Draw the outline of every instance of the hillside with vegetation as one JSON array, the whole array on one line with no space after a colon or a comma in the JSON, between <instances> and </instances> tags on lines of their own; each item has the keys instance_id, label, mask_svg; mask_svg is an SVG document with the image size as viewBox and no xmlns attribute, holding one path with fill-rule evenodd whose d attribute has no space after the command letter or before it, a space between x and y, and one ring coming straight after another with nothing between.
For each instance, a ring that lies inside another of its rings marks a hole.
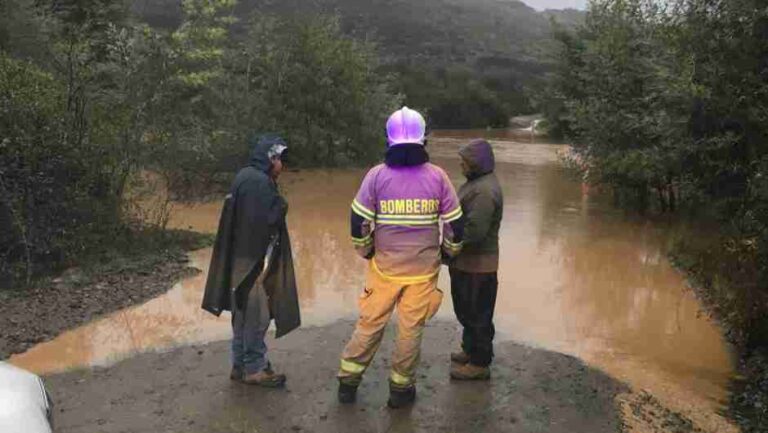
<instances>
[{"instance_id":1,"label":"hillside with vegetation","mask_svg":"<svg viewBox=\"0 0 768 433\"><path fill-rule=\"evenodd\" d=\"M373 0L364 2L353 0L243 0L236 5L232 13L244 22L254 13L276 14L284 16L340 15L343 30L349 35L374 41L380 46L385 62L420 60L441 64L460 62L471 63L496 57L511 59L520 62L535 61L530 45L550 37L549 18L560 13L539 13L517 0L431 0L415 2L406 0ZM174 0L134 0L133 10L154 27L175 28L180 23L181 2Z\"/></svg>"},{"instance_id":2,"label":"hillside with vegetation","mask_svg":"<svg viewBox=\"0 0 768 433\"><path fill-rule=\"evenodd\" d=\"M539 13L515 0L432 0L417 2L390 0L255 1L251 0L126 0L60 1L10 0L0 3L0 220L0 287L28 286L40 273L53 272L92 257L107 257L106 249L134 242L135 234L166 226L170 201L194 196L220 183L247 159L249 137L258 132L280 132L291 142L293 166L332 166L367 163L380 157L383 124L389 112L404 103L428 113L432 127L481 127L506 125L510 115L531 111L527 84L548 68L540 53L553 44L550 13ZM158 199L156 189L168 187L172 194ZM146 210L147 195L159 200Z\"/></svg>"},{"instance_id":3,"label":"hillside with vegetation","mask_svg":"<svg viewBox=\"0 0 768 433\"><path fill-rule=\"evenodd\" d=\"M398 90L405 95L405 103L428 112L434 127L466 127L505 126L509 116L530 113L528 86L548 70L544 54L553 41L551 22L556 21L569 28L578 23L584 13L576 11L548 11L540 13L516 0L430 0L417 2L404 0L374 0L362 2L355 0L243 0L234 7L233 14L240 22L235 25L237 37L248 37L243 30L253 14L267 14L288 17L324 15L338 15L343 33L356 39L375 43L384 67L381 71L396 73ZM134 0L133 10L153 27L171 29L180 25L181 3L176 0Z\"/></svg>"},{"instance_id":4,"label":"hillside with vegetation","mask_svg":"<svg viewBox=\"0 0 768 433\"><path fill-rule=\"evenodd\" d=\"M11 0L0 5L0 127L0 288L22 288L49 272L127 251L126 245L146 245L143 233L165 233L171 201L189 198L229 180L233 172L248 160L249 142L257 133L281 132L291 144L292 166L325 166L361 164L377 159L384 145L381 129L388 115L402 103L388 75L376 73L380 62L371 45L344 37L335 17L319 16L290 20L265 15L242 24L231 18L235 0L185 0L181 23L170 31L155 30L133 17L126 6L112 0L45 2ZM248 37L232 38L236 22Z\"/></svg>"}]
</instances>

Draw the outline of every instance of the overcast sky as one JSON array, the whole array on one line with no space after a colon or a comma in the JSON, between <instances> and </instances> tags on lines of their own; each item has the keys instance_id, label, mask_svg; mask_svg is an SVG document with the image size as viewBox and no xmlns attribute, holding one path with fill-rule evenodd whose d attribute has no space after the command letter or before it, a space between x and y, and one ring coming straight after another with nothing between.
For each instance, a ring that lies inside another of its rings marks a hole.
<instances>
[{"instance_id":1,"label":"overcast sky","mask_svg":"<svg viewBox=\"0 0 768 433\"><path fill-rule=\"evenodd\" d=\"M588 0L521 0L521 1L538 10L551 9L564 9L568 8L585 9L587 4Z\"/></svg>"}]
</instances>

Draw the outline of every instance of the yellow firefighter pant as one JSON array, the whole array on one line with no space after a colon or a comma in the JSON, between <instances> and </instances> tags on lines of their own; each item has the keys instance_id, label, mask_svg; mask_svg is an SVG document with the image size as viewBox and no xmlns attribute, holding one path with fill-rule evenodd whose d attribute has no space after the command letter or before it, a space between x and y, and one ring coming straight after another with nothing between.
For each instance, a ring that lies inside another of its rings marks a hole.
<instances>
[{"instance_id":1,"label":"yellow firefighter pant","mask_svg":"<svg viewBox=\"0 0 768 433\"><path fill-rule=\"evenodd\" d=\"M408 284L384 277L371 266L367 272L366 287L359 299L360 316L353 334L341 355L341 368L338 374L339 380L352 385L358 385L362 379L362 375L372 360L381 343L384 331L393 311L397 308L397 336L392 359L390 381L397 386L407 387L414 383L415 371L419 361L421 340L426 321L435 315L440 306L443 294L437 287L437 275L424 282Z\"/></svg>"}]
</instances>

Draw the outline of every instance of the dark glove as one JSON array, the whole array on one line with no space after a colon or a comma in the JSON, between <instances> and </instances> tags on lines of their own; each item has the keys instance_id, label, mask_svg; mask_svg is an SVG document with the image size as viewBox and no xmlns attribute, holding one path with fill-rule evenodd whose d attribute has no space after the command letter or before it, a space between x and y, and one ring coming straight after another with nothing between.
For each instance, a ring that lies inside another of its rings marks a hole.
<instances>
[{"instance_id":1,"label":"dark glove","mask_svg":"<svg viewBox=\"0 0 768 433\"><path fill-rule=\"evenodd\" d=\"M448 266L452 266L456 259L456 257L452 257L445 252L446 251L441 251L441 263L444 265Z\"/></svg>"},{"instance_id":2,"label":"dark glove","mask_svg":"<svg viewBox=\"0 0 768 433\"><path fill-rule=\"evenodd\" d=\"M364 258L367 260L371 260L375 255L375 249L376 248L372 247L370 253L367 254Z\"/></svg>"}]
</instances>

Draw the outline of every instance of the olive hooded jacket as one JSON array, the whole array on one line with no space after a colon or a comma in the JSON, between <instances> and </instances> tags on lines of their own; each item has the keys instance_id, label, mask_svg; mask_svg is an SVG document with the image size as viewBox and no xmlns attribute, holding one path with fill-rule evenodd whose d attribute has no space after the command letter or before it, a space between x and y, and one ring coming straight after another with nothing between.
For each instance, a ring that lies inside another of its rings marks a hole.
<instances>
[{"instance_id":1,"label":"olive hooded jacket","mask_svg":"<svg viewBox=\"0 0 768 433\"><path fill-rule=\"evenodd\" d=\"M499 231L503 215L503 194L495 173L495 158L491 144L484 140L476 140L460 148L459 154L469 167L469 171L466 175L467 181L460 189L458 194L464 214L465 222L462 254L450 265L460 271L478 273L497 272L499 260Z\"/></svg>"}]
</instances>

